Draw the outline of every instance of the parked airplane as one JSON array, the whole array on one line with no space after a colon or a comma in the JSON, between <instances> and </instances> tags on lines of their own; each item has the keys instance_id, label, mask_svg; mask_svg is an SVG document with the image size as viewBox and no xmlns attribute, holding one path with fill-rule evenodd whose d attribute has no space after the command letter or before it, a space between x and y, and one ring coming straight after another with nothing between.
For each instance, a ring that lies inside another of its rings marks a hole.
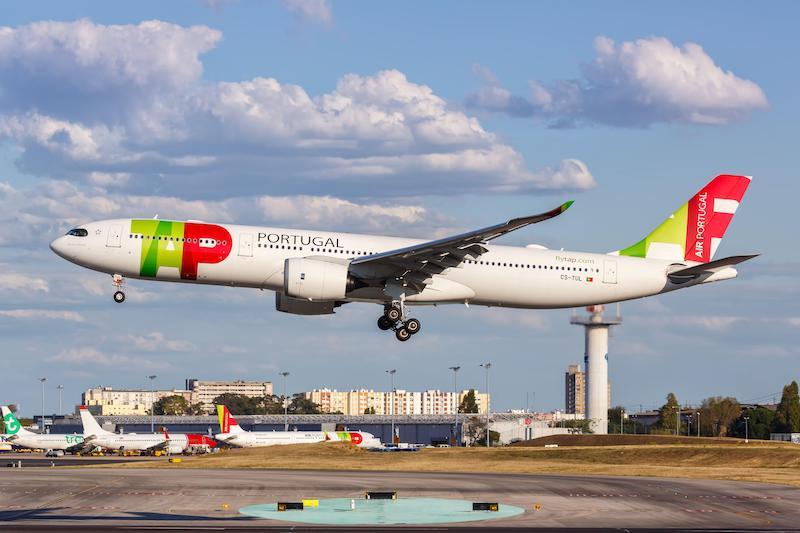
<instances>
[{"instance_id":1,"label":"parked airplane","mask_svg":"<svg viewBox=\"0 0 800 533\"><path fill-rule=\"evenodd\" d=\"M92 448L84 443L84 436L79 434L56 434L36 433L29 431L22 427L15 415L11 412L7 406L0 406L0 412L2 413L6 440L13 445L29 449L62 450L69 452L76 452L85 451Z\"/></svg>"},{"instance_id":2,"label":"parked airplane","mask_svg":"<svg viewBox=\"0 0 800 533\"><path fill-rule=\"evenodd\" d=\"M103 429L85 406L80 406L79 410L84 431L85 441L93 445L112 450L125 451L143 451L148 452L163 451L174 454L182 453L193 447L202 447L213 448L218 444L210 437L199 434L169 434L165 431L161 433L155 433L139 434L135 433L121 434L114 433Z\"/></svg>"},{"instance_id":3,"label":"parked airplane","mask_svg":"<svg viewBox=\"0 0 800 533\"><path fill-rule=\"evenodd\" d=\"M265 446L322 442L331 441L344 441L360 447L381 447L380 441L370 433L349 431L339 432L309 431L246 431L240 427L237 421L225 406L217 405L221 433L214 436L218 441L237 447L261 447Z\"/></svg>"},{"instance_id":4,"label":"parked airplane","mask_svg":"<svg viewBox=\"0 0 800 533\"><path fill-rule=\"evenodd\" d=\"M372 302L385 307L377 326L382 330L394 330L398 340L405 341L420 330L420 321L407 316L407 305L455 303L516 308L561 308L582 306L634 299L736 277L735 265L756 256L745 255L713 260L714 254L752 178L746 176L718 175L641 241L609 254L547 250L540 246L516 247L487 244L491 241L515 230L558 216L572 205L571 201L545 213L515 219L489 227L431 241L391 237L262 227L139 219L106 220L82 225L51 242L52 251L75 264L112 275L115 302L126 299L121 289L125 277L141 279L259 288L276 291L276 307L279 311L303 315L332 314L335 308L349 302Z\"/></svg>"}]
</instances>

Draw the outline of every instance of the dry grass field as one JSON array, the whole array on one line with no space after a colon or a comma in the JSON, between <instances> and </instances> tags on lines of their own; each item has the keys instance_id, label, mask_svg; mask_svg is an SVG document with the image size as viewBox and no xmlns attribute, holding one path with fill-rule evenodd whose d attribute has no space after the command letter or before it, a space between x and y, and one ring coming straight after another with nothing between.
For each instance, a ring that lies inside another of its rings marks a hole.
<instances>
[{"instance_id":1,"label":"dry grass field","mask_svg":"<svg viewBox=\"0 0 800 533\"><path fill-rule=\"evenodd\" d=\"M752 441L748 444L730 439L720 442L715 439L700 439L687 444L648 442L641 444L559 446L555 448L546 448L541 444L487 449L478 447L425 449L418 452L376 453L339 443L296 445L227 450L213 455L184 458L181 463L168 465L172 468L251 468L372 471L537 473L559 474L645 476L740 480L777 483L800 487L800 446L790 444ZM166 462L157 461L114 465L135 468L165 467Z\"/></svg>"}]
</instances>

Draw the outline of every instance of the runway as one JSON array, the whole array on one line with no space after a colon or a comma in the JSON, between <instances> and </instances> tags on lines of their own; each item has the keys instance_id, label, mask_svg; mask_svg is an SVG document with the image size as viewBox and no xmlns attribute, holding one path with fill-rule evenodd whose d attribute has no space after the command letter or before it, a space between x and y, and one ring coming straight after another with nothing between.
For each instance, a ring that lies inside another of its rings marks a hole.
<instances>
[{"instance_id":1,"label":"runway","mask_svg":"<svg viewBox=\"0 0 800 533\"><path fill-rule=\"evenodd\" d=\"M797 528L800 523L800 488L744 482L642 478L536 475L407 473L247 470L45 468L6 469L0 477L0 528L4 530L39 531L58 529L88 531L153 529L165 530L219 528L231 531L263 529L286 530L289 523L243 517L236 511L245 505L306 498L363 498L363 490L397 490L400 498L412 496L461 499L472 501L495 501L524 508L526 513L515 518L438 528L451 531L490 526L499 528L642 529L674 528L695 530L724 528L750 530ZM332 529L328 526L297 526L296 531ZM425 530L417 525L408 530ZM369 531L381 529L370 525Z\"/></svg>"}]
</instances>

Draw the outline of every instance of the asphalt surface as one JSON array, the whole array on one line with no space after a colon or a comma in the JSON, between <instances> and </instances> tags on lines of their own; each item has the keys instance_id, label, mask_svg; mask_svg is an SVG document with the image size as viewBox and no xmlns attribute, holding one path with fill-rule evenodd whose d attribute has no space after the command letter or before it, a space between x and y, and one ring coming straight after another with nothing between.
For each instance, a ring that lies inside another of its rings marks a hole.
<instances>
[{"instance_id":1,"label":"asphalt surface","mask_svg":"<svg viewBox=\"0 0 800 533\"><path fill-rule=\"evenodd\" d=\"M87 466L97 464L130 463L136 461L142 461L165 460L162 458L158 458L150 456L136 456L128 457L106 456L79 456L67 455L60 457L45 457L43 453L35 453L31 454L6 454L0 455L0 468L10 468L19 466L26 467L50 467L73 466Z\"/></svg>"},{"instance_id":2,"label":"asphalt surface","mask_svg":"<svg viewBox=\"0 0 800 533\"><path fill-rule=\"evenodd\" d=\"M476 527L503 530L509 528L568 528L573 531L605 529L652 530L670 528L695 531L711 529L800 531L800 489L776 485L742 482L586 476L357 472L169 469L159 469L31 468L0 470L0 531L50 531L59 529L75 531L150 530L168 531L214 529L229 531L276 530L313 531L331 530L330 526L309 526L243 517L236 510L245 505L306 498L347 497L362 498L365 490L397 490L400 498L418 496L464 499L470 501L496 501L526 508L526 514L510 519L435 527L444 531L470 530ZM399 529L369 526L345 530L374 531ZM412 526L407 531L425 531L431 527Z\"/></svg>"}]
</instances>

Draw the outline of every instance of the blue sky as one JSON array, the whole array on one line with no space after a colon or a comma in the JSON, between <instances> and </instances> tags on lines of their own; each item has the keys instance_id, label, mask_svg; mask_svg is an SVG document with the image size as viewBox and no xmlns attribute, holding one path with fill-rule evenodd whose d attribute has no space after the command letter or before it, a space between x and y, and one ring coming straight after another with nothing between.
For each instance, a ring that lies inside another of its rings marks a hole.
<instances>
[{"instance_id":1,"label":"blue sky","mask_svg":"<svg viewBox=\"0 0 800 533\"><path fill-rule=\"evenodd\" d=\"M0 401L20 404L26 414L40 409L38 377L48 376L48 412L55 408L56 384L63 383L68 407L90 386L143 387L147 374L157 374L159 387L181 387L184 377L276 379L277 371L291 371L289 389L389 387L383 370L397 367L396 385L410 389L451 387L450 365L461 364L463 386L483 386L479 363L491 359L495 409L522 407L526 393L536 393L536 408L563 407L563 373L569 363L582 361L582 333L568 325L569 311L519 311L455 307L418 310L425 333L400 345L374 327L377 307L350 304L331 317L305 318L275 313L272 294L248 290L130 282L125 306L113 304L109 279L66 263L47 250L48 241L80 221L118 216L158 216L432 237L550 208L569 198L577 202L565 216L510 236L503 242L595 251L611 251L637 241L714 175L724 172L751 174L755 178L718 254L761 252L764 256L742 266L738 280L622 305L626 323L613 333L610 356L614 404L656 406L670 390L684 403L715 395L733 395L745 401L771 395L799 374L800 314L793 305L800 295L794 211L798 189L794 159L800 108L795 98L798 8L794 3L690 2L659 6L630 3L434 2L387 3L296 0L257 2L219 0L122 4L87 2L8 3L0 22L0 348L14 378L4 380Z\"/></svg>"}]
</instances>

